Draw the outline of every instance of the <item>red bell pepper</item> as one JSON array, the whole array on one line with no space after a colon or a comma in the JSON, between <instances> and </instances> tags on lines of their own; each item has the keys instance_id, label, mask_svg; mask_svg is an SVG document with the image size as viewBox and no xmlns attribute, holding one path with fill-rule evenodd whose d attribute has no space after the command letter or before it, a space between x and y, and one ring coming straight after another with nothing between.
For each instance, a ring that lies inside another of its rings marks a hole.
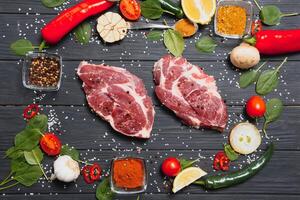
<instances>
[{"instance_id":1,"label":"red bell pepper","mask_svg":"<svg viewBox=\"0 0 300 200\"><path fill-rule=\"evenodd\" d=\"M102 12L106 10L111 7L114 3L107 0L83 0L83 1L72 7L66 10L61 13L46 25L41 31L42 36L45 41L49 44L55 44L57 43L67 34L74 28L87 18L91 16Z\"/></svg>"},{"instance_id":2,"label":"red bell pepper","mask_svg":"<svg viewBox=\"0 0 300 200\"><path fill-rule=\"evenodd\" d=\"M300 52L300 29L296 29L294 30L262 30L257 32L253 37L244 39L246 40L244 41L255 46L259 51L261 54L268 55L276 55L289 53Z\"/></svg>"}]
</instances>

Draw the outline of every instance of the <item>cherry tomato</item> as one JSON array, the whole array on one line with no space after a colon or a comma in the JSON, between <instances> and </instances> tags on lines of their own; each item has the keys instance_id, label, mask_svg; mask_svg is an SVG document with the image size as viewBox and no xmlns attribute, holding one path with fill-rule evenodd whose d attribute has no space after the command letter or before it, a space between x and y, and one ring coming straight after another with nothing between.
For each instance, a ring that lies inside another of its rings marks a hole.
<instances>
[{"instance_id":1,"label":"cherry tomato","mask_svg":"<svg viewBox=\"0 0 300 200\"><path fill-rule=\"evenodd\" d=\"M140 18L141 14L141 10L139 2L136 1L138 0L121 0L119 6L119 8L122 14L126 19L131 20L136 20Z\"/></svg>"},{"instance_id":2,"label":"cherry tomato","mask_svg":"<svg viewBox=\"0 0 300 200\"><path fill-rule=\"evenodd\" d=\"M251 34L254 35L258 32L262 30L262 24L261 20L260 20L256 19L258 20L253 21L251 27Z\"/></svg>"},{"instance_id":3,"label":"cherry tomato","mask_svg":"<svg viewBox=\"0 0 300 200\"><path fill-rule=\"evenodd\" d=\"M28 120L34 117L38 114L39 110L39 108L37 104L30 104L32 105L28 105L24 110L23 113L23 117Z\"/></svg>"},{"instance_id":4,"label":"cherry tomato","mask_svg":"<svg viewBox=\"0 0 300 200\"><path fill-rule=\"evenodd\" d=\"M42 149L47 155L51 156L55 156L60 154L62 145L61 146L61 142L57 136L53 133L45 133L42 137L40 141L40 145Z\"/></svg>"},{"instance_id":5,"label":"cherry tomato","mask_svg":"<svg viewBox=\"0 0 300 200\"><path fill-rule=\"evenodd\" d=\"M266 111L266 105L263 99L259 96L252 96L247 102L246 107L246 111L249 116L253 118L258 118L264 116L264 115Z\"/></svg>"},{"instance_id":6,"label":"cherry tomato","mask_svg":"<svg viewBox=\"0 0 300 200\"><path fill-rule=\"evenodd\" d=\"M170 158L165 159L163 163L162 164L161 168L163 173L167 176L174 177L181 171L181 167L180 163L178 159L173 157L168 157Z\"/></svg>"}]
</instances>

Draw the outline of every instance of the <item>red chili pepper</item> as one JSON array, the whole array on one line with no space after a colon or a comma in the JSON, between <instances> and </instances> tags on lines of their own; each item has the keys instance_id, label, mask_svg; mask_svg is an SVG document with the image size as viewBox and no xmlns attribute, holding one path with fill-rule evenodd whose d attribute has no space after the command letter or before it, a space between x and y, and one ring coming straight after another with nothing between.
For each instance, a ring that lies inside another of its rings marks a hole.
<instances>
[{"instance_id":1,"label":"red chili pepper","mask_svg":"<svg viewBox=\"0 0 300 200\"><path fill-rule=\"evenodd\" d=\"M220 152L219 152L215 155L213 163L213 168L216 170L220 170L225 171L229 170L230 159L229 161L229 159L223 151L222 151Z\"/></svg>"},{"instance_id":2,"label":"red chili pepper","mask_svg":"<svg viewBox=\"0 0 300 200\"><path fill-rule=\"evenodd\" d=\"M96 163L95 163L91 166L90 171L90 178L94 181L95 181L99 180L101 175L101 170L102 172L100 165Z\"/></svg>"},{"instance_id":3,"label":"red chili pepper","mask_svg":"<svg viewBox=\"0 0 300 200\"><path fill-rule=\"evenodd\" d=\"M85 166L84 166L81 172L83 176L84 180L87 184L91 184L95 182L94 181L93 178L92 180L90 174L92 166L87 165Z\"/></svg>"},{"instance_id":4,"label":"red chili pepper","mask_svg":"<svg viewBox=\"0 0 300 200\"><path fill-rule=\"evenodd\" d=\"M66 10L61 13L46 25L41 31L42 36L45 41L50 44L55 44L59 42L62 38L74 28L87 18L93 15L98 14L106 10L111 7L114 3L107 0L83 0L83 1L70 8Z\"/></svg>"},{"instance_id":5,"label":"red chili pepper","mask_svg":"<svg viewBox=\"0 0 300 200\"><path fill-rule=\"evenodd\" d=\"M30 119L37 115L39 111L39 108L37 104L33 104L29 105L25 108L23 112L23 116L24 118L29 120Z\"/></svg>"},{"instance_id":6,"label":"red chili pepper","mask_svg":"<svg viewBox=\"0 0 300 200\"><path fill-rule=\"evenodd\" d=\"M258 32L253 36L255 37L247 38L246 37L245 42L255 46L259 51L261 54L268 55L276 55L290 53L296 52L300 52L300 29L296 29L294 30L263 30Z\"/></svg>"}]
</instances>

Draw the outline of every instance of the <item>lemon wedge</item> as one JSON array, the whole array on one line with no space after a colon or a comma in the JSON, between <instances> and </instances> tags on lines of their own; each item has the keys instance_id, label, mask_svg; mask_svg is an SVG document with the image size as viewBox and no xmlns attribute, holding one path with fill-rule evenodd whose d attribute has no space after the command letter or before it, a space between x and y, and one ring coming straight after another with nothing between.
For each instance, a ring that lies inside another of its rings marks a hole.
<instances>
[{"instance_id":1,"label":"lemon wedge","mask_svg":"<svg viewBox=\"0 0 300 200\"><path fill-rule=\"evenodd\" d=\"M192 22L203 24L208 24L211 20L215 12L216 8L216 0L181 0L182 7L185 14Z\"/></svg>"},{"instance_id":2,"label":"lemon wedge","mask_svg":"<svg viewBox=\"0 0 300 200\"><path fill-rule=\"evenodd\" d=\"M190 167L185 169L178 174L174 180L173 185L172 191L175 193L182 189L183 188L191 184L195 181L202 177L203 176L207 174L207 173L200 168L196 167Z\"/></svg>"}]
</instances>

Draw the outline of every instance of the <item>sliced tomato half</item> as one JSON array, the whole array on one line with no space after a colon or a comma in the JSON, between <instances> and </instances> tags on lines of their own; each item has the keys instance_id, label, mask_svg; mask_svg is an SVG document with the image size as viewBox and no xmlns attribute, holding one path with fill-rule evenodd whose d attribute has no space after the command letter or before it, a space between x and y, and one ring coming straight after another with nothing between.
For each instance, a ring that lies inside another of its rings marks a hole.
<instances>
[{"instance_id":1,"label":"sliced tomato half","mask_svg":"<svg viewBox=\"0 0 300 200\"><path fill-rule=\"evenodd\" d=\"M119 6L120 11L125 18L133 21L139 19L141 15L141 10L139 2L136 0L121 0Z\"/></svg>"}]
</instances>

